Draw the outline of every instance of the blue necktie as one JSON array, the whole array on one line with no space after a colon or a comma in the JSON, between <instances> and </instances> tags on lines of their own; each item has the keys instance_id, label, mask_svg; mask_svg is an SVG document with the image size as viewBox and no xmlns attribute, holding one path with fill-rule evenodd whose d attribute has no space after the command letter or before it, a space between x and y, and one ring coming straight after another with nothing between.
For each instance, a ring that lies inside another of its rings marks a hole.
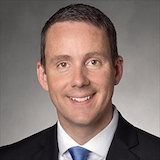
<instances>
[{"instance_id":1,"label":"blue necktie","mask_svg":"<svg viewBox=\"0 0 160 160\"><path fill-rule=\"evenodd\" d=\"M71 147L73 148L68 149L69 153L70 153L73 160L86 160L88 155L90 151L84 148L77 146L75 147Z\"/></svg>"}]
</instances>

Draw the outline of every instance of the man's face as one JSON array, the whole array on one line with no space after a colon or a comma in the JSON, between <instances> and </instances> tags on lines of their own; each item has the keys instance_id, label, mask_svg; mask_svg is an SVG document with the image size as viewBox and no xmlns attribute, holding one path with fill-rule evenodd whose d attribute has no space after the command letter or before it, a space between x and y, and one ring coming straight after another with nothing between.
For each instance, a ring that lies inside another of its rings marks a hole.
<instances>
[{"instance_id":1,"label":"man's face","mask_svg":"<svg viewBox=\"0 0 160 160\"><path fill-rule=\"evenodd\" d=\"M104 122L111 118L112 112L112 104L111 100L114 88L114 85L118 83L121 77L122 63L121 64L122 59L118 56L115 67L112 63L111 52L108 39L103 30L98 28L95 26L82 22L61 22L55 24L49 28L46 38L46 46L45 50L46 62L46 71L44 74L43 66L39 63L37 64L39 80L41 84L45 90L49 91L50 97L56 108L60 122L65 125L74 124L74 125L85 126L96 124L100 122Z\"/></svg>"}]
</instances>

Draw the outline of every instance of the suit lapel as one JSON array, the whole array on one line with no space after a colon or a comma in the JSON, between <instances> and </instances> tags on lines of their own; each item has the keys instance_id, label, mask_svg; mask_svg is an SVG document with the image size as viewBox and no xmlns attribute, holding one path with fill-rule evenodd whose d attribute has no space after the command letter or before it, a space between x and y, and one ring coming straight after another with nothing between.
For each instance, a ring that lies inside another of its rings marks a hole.
<instances>
[{"instance_id":1,"label":"suit lapel","mask_svg":"<svg viewBox=\"0 0 160 160\"><path fill-rule=\"evenodd\" d=\"M114 137L110 148L108 153L107 160L139 160L139 157L135 154L132 151L132 149L136 147L138 144L138 140L137 133L134 127L130 124L119 114L119 120L117 129Z\"/></svg>"},{"instance_id":2,"label":"suit lapel","mask_svg":"<svg viewBox=\"0 0 160 160\"><path fill-rule=\"evenodd\" d=\"M32 159L35 160L58 160L58 150L57 135L57 125L55 125L55 127L54 125L50 134L46 136L47 138L48 139L44 139L39 145L41 146L39 151L34 155L33 155Z\"/></svg>"}]
</instances>

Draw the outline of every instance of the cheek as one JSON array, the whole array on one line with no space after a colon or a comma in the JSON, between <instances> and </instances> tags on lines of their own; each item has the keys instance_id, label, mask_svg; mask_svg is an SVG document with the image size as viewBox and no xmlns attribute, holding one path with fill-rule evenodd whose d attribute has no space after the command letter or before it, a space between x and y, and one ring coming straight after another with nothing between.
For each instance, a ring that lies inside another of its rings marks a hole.
<instances>
[{"instance_id":1,"label":"cheek","mask_svg":"<svg viewBox=\"0 0 160 160\"><path fill-rule=\"evenodd\" d=\"M49 91L51 95L52 93L52 97L54 95L57 95L63 93L62 91L65 89L68 83L68 81L67 77L63 76L61 76L51 75L47 77Z\"/></svg>"},{"instance_id":2,"label":"cheek","mask_svg":"<svg viewBox=\"0 0 160 160\"><path fill-rule=\"evenodd\" d=\"M96 76L95 74L93 80L97 85L100 85L98 86L102 89L107 89L109 87L114 85L114 77L112 72L110 71L112 70L107 70L99 72Z\"/></svg>"},{"instance_id":3,"label":"cheek","mask_svg":"<svg viewBox=\"0 0 160 160\"><path fill-rule=\"evenodd\" d=\"M110 100L113 94L114 88L114 80L113 76L114 77L111 73L110 71L110 73L106 72L104 72L100 74L94 79L94 81L96 84L99 90L99 98L100 98L99 102L103 104L99 104L102 105L104 104L105 106L107 105L106 102L107 104Z\"/></svg>"}]
</instances>

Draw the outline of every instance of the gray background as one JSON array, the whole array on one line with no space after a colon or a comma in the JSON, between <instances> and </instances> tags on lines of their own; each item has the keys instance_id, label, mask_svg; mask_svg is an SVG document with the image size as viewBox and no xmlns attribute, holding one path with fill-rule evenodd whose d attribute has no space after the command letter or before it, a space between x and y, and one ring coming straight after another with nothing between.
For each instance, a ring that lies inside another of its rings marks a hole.
<instances>
[{"instance_id":1,"label":"gray background","mask_svg":"<svg viewBox=\"0 0 160 160\"><path fill-rule=\"evenodd\" d=\"M116 87L113 102L122 113L125 118L133 124L155 135L160 136L160 103L159 99L160 95L159 90L160 76L160 61L159 57L160 33L159 1L153 0L110 0L102 1L104 0L95 1L97 0L84 1L80 0L72 1L71 0L57 1L28 0L28 1L9 0L1 1L1 13L1 17L0 56L1 67L0 84L0 145L8 144L19 140L46 128L53 125L57 119L56 112L50 100L48 93L44 91L39 84L36 75L36 63L39 58L40 47L39 46L41 29L47 19L60 8L74 2L83 2L94 6L100 9L111 18L114 23L117 30L118 38L118 46L119 52L124 58L124 74L121 83Z\"/></svg>"}]
</instances>

